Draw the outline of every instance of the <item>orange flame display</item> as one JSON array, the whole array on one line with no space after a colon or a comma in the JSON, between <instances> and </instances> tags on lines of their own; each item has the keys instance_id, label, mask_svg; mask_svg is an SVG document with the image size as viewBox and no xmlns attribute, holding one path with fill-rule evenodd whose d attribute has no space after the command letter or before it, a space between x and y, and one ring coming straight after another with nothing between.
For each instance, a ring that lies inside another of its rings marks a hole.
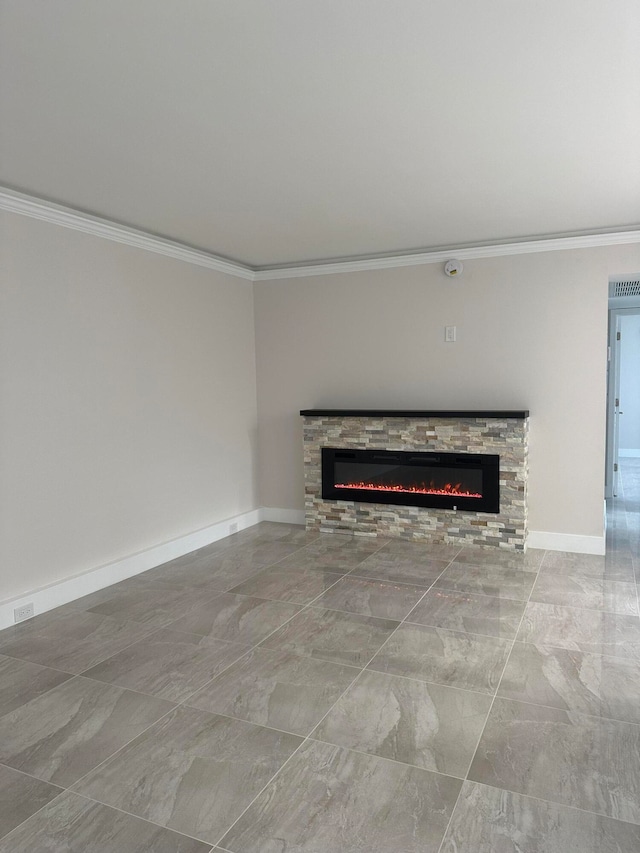
<instances>
[{"instance_id":1,"label":"orange flame display","mask_svg":"<svg viewBox=\"0 0 640 853\"><path fill-rule=\"evenodd\" d=\"M419 485L412 486L392 485L385 485L377 483L370 483L360 482L356 483L335 484L335 489L349 489L378 491L399 493L465 497L472 498L483 498L481 494L471 492L463 488L461 483L455 484L448 483L439 488L432 484L428 486L424 483Z\"/></svg>"}]
</instances>

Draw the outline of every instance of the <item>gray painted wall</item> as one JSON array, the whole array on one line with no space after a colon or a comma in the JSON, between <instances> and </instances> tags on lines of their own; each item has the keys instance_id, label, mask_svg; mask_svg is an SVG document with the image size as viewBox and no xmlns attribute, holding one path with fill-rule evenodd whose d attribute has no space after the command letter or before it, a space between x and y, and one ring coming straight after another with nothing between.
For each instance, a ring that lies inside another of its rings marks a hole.
<instances>
[{"instance_id":1,"label":"gray painted wall","mask_svg":"<svg viewBox=\"0 0 640 853\"><path fill-rule=\"evenodd\" d=\"M529 530L601 537L603 529L608 276L640 270L640 246L621 246L467 261L462 279L447 280L440 265L434 265L255 283L261 503L268 506L303 508L303 469L300 409L317 407L462 408L527 408L531 409L529 507ZM447 325L457 325L457 343L444 342Z\"/></svg>"},{"instance_id":2,"label":"gray painted wall","mask_svg":"<svg viewBox=\"0 0 640 853\"><path fill-rule=\"evenodd\" d=\"M10 598L160 544L256 507L256 453L257 431L252 284L213 271L25 217L4 214L1 222L3 271L0 282L0 599Z\"/></svg>"}]
</instances>

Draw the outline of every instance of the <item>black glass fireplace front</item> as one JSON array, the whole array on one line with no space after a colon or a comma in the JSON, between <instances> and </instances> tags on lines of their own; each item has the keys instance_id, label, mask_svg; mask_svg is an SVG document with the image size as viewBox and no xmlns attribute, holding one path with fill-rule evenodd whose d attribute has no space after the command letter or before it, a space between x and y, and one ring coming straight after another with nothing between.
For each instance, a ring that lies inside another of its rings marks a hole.
<instances>
[{"instance_id":1,"label":"black glass fireplace front","mask_svg":"<svg viewBox=\"0 0 640 853\"><path fill-rule=\"evenodd\" d=\"M491 513L499 513L499 456L491 454L423 452L413 451L357 450L333 448L322 448L322 499L428 507Z\"/></svg>"}]
</instances>

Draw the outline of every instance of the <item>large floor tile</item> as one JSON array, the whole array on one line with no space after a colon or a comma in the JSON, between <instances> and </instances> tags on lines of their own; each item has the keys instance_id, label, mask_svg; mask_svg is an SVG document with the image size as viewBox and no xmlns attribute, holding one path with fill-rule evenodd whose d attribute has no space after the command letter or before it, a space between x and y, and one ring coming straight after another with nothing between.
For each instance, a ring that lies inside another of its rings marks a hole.
<instances>
[{"instance_id":1,"label":"large floor tile","mask_svg":"<svg viewBox=\"0 0 640 853\"><path fill-rule=\"evenodd\" d=\"M633 823L640 823L640 725L566 712L562 710L496 698L469 773L469 779L496 787L583 809Z\"/></svg>"},{"instance_id":2,"label":"large floor tile","mask_svg":"<svg viewBox=\"0 0 640 853\"><path fill-rule=\"evenodd\" d=\"M466 775L491 705L491 697L477 693L364 670L312 734L312 738L462 778Z\"/></svg>"},{"instance_id":3,"label":"large floor tile","mask_svg":"<svg viewBox=\"0 0 640 853\"><path fill-rule=\"evenodd\" d=\"M180 588L196 588L204 591L221 592L228 588L230 582L224 577L219 577L215 574L221 564L219 559L222 550L210 554L205 548L162 565L145 573L141 577L157 582L174 586ZM261 567L254 570L260 571Z\"/></svg>"},{"instance_id":4,"label":"large floor tile","mask_svg":"<svg viewBox=\"0 0 640 853\"><path fill-rule=\"evenodd\" d=\"M382 555L406 558L419 562L425 559L434 559L447 562L453 560L461 550L461 546L427 541L428 540L413 540L391 539L383 545L379 552Z\"/></svg>"},{"instance_id":5,"label":"large floor tile","mask_svg":"<svg viewBox=\"0 0 640 853\"><path fill-rule=\"evenodd\" d=\"M368 662L397 627L398 622L319 608L307 608L264 641L263 646L277 650L283 650L310 657L361 667Z\"/></svg>"},{"instance_id":6,"label":"large floor tile","mask_svg":"<svg viewBox=\"0 0 640 853\"><path fill-rule=\"evenodd\" d=\"M88 612L96 613L125 621L131 621L153 627L164 627L186 613L203 603L203 593L197 589L179 589L167 584L138 585L127 591L123 591L107 601L91 607ZM210 596L216 595L215 591L209 591Z\"/></svg>"},{"instance_id":7,"label":"large floor tile","mask_svg":"<svg viewBox=\"0 0 640 853\"><path fill-rule=\"evenodd\" d=\"M371 662L367 668L378 671L490 694L495 692L508 655L511 642L498 638L454 632L439 628L403 623Z\"/></svg>"},{"instance_id":8,"label":"large floor tile","mask_svg":"<svg viewBox=\"0 0 640 853\"><path fill-rule=\"evenodd\" d=\"M88 594L49 611L50 616L59 617L84 612L118 598L125 597L143 590L173 591L169 585L149 579L147 573L143 573Z\"/></svg>"},{"instance_id":9,"label":"large floor tile","mask_svg":"<svg viewBox=\"0 0 640 853\"><path fill-rule=\"evenodd\" d=\"M214 845L300 744L301 738L244 722L181 706L80 782L79 791L99 801L208 842Z\"/></svg>"},{"instance_id":10,"label":"large floor tile","mask_svg":"<svg viewBox=\"0 0 640 853\"><path fill-rule=\"evenodd\" d=\"M621 657L628 657L640 661L640 621L637 616L629 616L576 608L530 602L527 606L523 620L517 639L523 642L553 646Z\"/></svg>"},{"instance_id":11,"label":"large floor tile","mask_svg":"<svg viewBox=\"0 0 640 853\"><path fill-rule=\"evenodd\" d=\"M640 662L624 658L617 658L573 650L517 642L513 647L499 689L499 695L514 699L576 712L619 719L640 724Z\"/></svg>"},{"instance_id":12,"label":"large floor tile","mask_svg":"<svg viewBox=\"0 0 640 853\"><path fill-rule=\"evenodd\" d=\"M233 546L219 556L218 572L230 571L234 569L247 570L251 567L265 567L276 563L302 549L298 542L270 538L269 540L250 541Z\"/></svg>"},{"instance_id":13,"label":"large floor tile","mask_svg":"<svg viewBox=\"0 0 640 853\"><path fill-rule=\"evenodd\" d=\"M527 601L536 578L536 572L515 568L489 565L477 566L460 563L454 560L435 583L435 588L475 594L482 594L487 596Z\"/></svg>"},{"instance_id":14,"label":"large floor tile","mask_svg":"<svg viewBox=\"0 0 640 853\"><path fill-rule=\"evenodd\" d=\"M162 629L85 672L85 676L175 702L181 702L213 678L245 653L248 647L211 638L167 629Z\"/></svg>"},{"instance_id":15,"label":"large floor tile","mask_svg":"<svg viewBox=\"0 0 640 853\"><path fill-rule=\"evenodd\" d=\"M437 853L461 785L459 780L322 743L307 742L250 807L221 842L222 847L234 853L281 853L286 850L298 853L388 853Z\"/></svg>"},{"instance_id":16,"label":"large floor tile","mask_svg":"<svg viewBox=\"0 0 640 853\"><path fill-rule=\"evenodd\" d=\"M412 584L417 586L428 587L432 584L449 564L449 560L439 560L425 556L418 559L402 555L398 556L383 551L372 555L353 569L352 574L362 577L366 577L387 582Z\"/></svg>"},{"instance_id":17,"label":"large floor tile","mask_svg":"<svg viewBox=\"0 0 640 853\"><path fill-rule=\"evenodd\" d=\"M66 792L23 824L0 843L0 853L80 853L209 853L210 845L154 825L148 822L92 801L71 792Z\"/></svg>"},{"instance_id":18,"label":"large floor tile","mask_svg":"<svg viewBox=\"0 0 640 853\"><path fill-rule=\"evenodd\" d=\"M471 782L465 781L440 853L634 853L640 849L640 826L615 820L576 809Z\"/></svg>"},{"instance_id":19,"label":"large floor tile","mask_svg":"<svg viewBox=\"0 0 640 853\"><path fill-rule=\"evenodd\" d=\"M319 537L316 541L308 545L282 560L280 564L283 568L304 568L345 573L353 569L369 556L381 548L385 541L374 539L328 534Z\"/></svg>"},{"instance_id":20,"label":"large floor tile","mask_svg":"<svg viewBox=\"0 0 640 853\"><path fill-rule=\"evenodd\" d=\"M0 655L0 717L17 708L41 694L46 692L72 677L69 673L65 673L25 661L5 657Z\"/></svg>"},{"instance_id":21,"label":"large floor tile","mask_svg":"<svg viewBox=\"0 0 640 853\"><path fill-rule=\"evenodd\" d=\"M299 605L236 594L222 594L170 625L172 629L238 643L252 645L256 644L300 611Z\"/></svg>"},{"instance_id":22,"label":"large floor tile","mask_svg":"<svg viewBox=\"0 0 640 853\"><path fill-rule=\"evenodd\" d=\"M358 669L320 660L315 660L286 652L259 648L252 651L204 687L187 701L190 706L301 735L307 735L331 707L358 674Z\"/></svg>"},{"instance_id":23,"label":"large floor tile","mask_svg":"<svg viewBox=\"0 0 640 853\"><path fill-rule=\"evenodd\" d=\"M631 583L635 582L633 562L631 560L627 563L620 563L612 565L599 564L593 564L582 567L579 567L575 564L547 566L544 562L540 570L540 575L552 574L557 576L574 577L578 576L594 578L614 582Z\"/></svg>"},{"instance_id":24,"label":"large floor tile","mask_svg":"<svg viewBox=\"0 0 640 853\"><path fill-rule=\"evenodd\" d=\"M288 571L311 571L331 573L339 577L348 573L367 556L367 554L357 553L341 553L337 551L322 551L318 553L306 554L307 549L303 548L276 564L277 568Z\"/></svg>"},{"instance_id":25,"label":"large floor tile","mask_svg":"<svg viewBox=\"0 0 640 853\"><path fill-rule=\"evenodd\" d=\"M614 613L638 615L638 601L635 583L611 581L580 575L560 575L549 572L539 575L534 586L530 601L600 610Z\"/></svg>"},{"instance_id":26,"label":"large floor tile","mask_svg":"<svg viewBox=\"0 0 640 853\"><path fill-rule=\"evenodd\" d=\"M633 582L633 566L631 558L624 554L609 553L605 556L582 554L568 552L548 551L541 565L541 573L554 573L571 576L578 575L612 581Z\"/></svg>"},{"instance_id":27,"label":"large floor tile","mask_svg":"<svg viewBox=\"0 0 640 853\"><path fill-rule=\"evenodd\" d=\"M68 786L139 734L173 708L170 703L81 677L76 677L36 698L0 719L0 762L46 781L63 786Z\"/></svg>"},{"instance_id":28,"label":"large floor tile","mask_svg":"<svg viewBox=\"0 0 640 853\"><path fill-rule=\"evenodd\" d=\"M546 552L541 549L534 549L530 548L524 553L499 548L463 547L455 558L455 562L460 564L500 566L528 571L537 571L540 567Z\"/></svg>"},{"instance_id":29,"label":"large floor tile","mask_svg":"<svg viewBox=\"0 0 640 853\"><path fill-rule=\"evenodd\" d=\"M338 581L341 577L334 572L310 569L282 568L278 564L265 570L239 585L232 588L229 592L301 604L306 604L312 601Z\"/></svg>"},{"instance_id":30,"label":"large floor tile","mask_svg":"<svg viewBox=\"0 0 640 853\"><path fill-rule=\"evenodd\" d=\"M407 621L447 629L496 637L515 638L526 603L514 600L439 589L431 589L407 617Z\"/></svg>"},{"instance_id":31,"label":"large floor tile","mask_svg":"<svg viewBox=\"0 0 640 853\"><path fill-rule=\"evenodd\" d=\"M31 777L10 768L0 765L0 839L56 797L62 793L62 789L50 784Z\"/></svg>"},{"instance_id":32,"label":"large floor tile","mask_svg":"<svg viewBox=\"0 0 640 853\"><path fill-rule=\"evenodd\" d=\"M207 564L206 569L194 567L189 573L188 578L189 585L193 588L203 587L222 588L228 589L235 586L253 576L272 564L278 563L288 555L297 552L297 546L273 543L260 545L256 543L232 547L214 557ZM164 579L172 583L180 582L180 574L165 574Z\"/></svg>"},{"instance_id":33,"label":"large floor tile","mask_svg":"<svg viewBox=\"0 0 640 853\"><path fill-rule=\"evenodd\" d=\"M7 639L3 639L5 632L0 633L0 654L18 658L72 673L79 673L147 636L153 629L145 625L120 620L90 612L84 612L50 619L44 628L33 630L26 623L24 633L6 631Z\"/></svg>"},{"instance_id":34,"label":"large floor tile","mask_svg":"<svg viewBox=\"0 0 640 853\"><path fill-rule=\"evenodd\" d=\"M318 599L314 602L314 606L357 613L364 615L397 620L402 620L422 597L427 588L357 577L350 575L341 579Z\"/></svg>"}]
</instances>

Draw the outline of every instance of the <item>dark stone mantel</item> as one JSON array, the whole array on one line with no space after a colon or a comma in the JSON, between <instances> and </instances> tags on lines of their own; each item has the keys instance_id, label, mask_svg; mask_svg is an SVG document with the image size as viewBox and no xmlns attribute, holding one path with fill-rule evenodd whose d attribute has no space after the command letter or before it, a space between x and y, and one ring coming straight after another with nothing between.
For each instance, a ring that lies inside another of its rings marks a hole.
<instances>
[{"instance_id":1,"label":"dark stone mantel","mask_svg":"<svg viewBox=\"0 0 640 853\"><path fill-rule=\"evenodd\" d=\"M477 418L518 419L525 419L529 417L529 410L424 410L368 409L307 409L299 411L301 416L320 417L349 417L424 418L440 418L444 419Z\"/></svg>"}]
</instances>

